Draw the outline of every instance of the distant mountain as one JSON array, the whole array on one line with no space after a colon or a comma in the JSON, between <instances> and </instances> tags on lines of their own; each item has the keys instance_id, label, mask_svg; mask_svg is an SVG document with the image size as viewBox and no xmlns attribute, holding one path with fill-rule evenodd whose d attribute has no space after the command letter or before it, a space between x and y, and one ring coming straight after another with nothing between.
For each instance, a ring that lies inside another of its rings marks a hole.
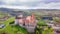
<instances>
[{"instance_id":1,"label":"distant mountain","mask_svg":"<svg viewBox=\"0 0 60 34\"><path fill-rule=\"evenodd\" d=\"M14 16L17 15L19 14L17 13L23 12L25 11L20 9L16 9L4 8L0 8L1 13L2 12L6 12ZM26 12L25 13L26 15Z\"/></svg>"},{"instance_id":2,"label":"distant mountain","mask_svg":"<svg viewBox=\"0 0 60 34\"><path fill-rule=\"evenodd\" d=\"M37 13L41 13L42 12L43 13L48 12L52 13L52 10L54 12L60 13L60 10L58 9L16 9L4 8L0 8L0 11L10 13L11 15L15 15L19 13L16 12L22 11L29 14L29 13L33 12ZM59 12L57 12L57 11L58 11Z\"/></svg>"},{"instance_id":3,"label":"distant mountain","mask_svg":"<svg viewBox=\"0 0 60 34\"><path fill-rule=\"evenodd\" d=\"M24 10L29 11L39 11L37 10L42 11L55 11L60 9L17 9L5 8L0 8L0 11L9 11L7 12L12 11L26 11Z\"/></svg>"},{"instance_id":4,"label":"distant mountain","mask_svg":"<svg viewBox=\"0 0 60 34\"><path fill-rule=\"evenodd\" d=\"M8 12L9 11L13 11L13 9L5 8L0 8L0 11L4 11Z\"/></svg>"}]
</instances>

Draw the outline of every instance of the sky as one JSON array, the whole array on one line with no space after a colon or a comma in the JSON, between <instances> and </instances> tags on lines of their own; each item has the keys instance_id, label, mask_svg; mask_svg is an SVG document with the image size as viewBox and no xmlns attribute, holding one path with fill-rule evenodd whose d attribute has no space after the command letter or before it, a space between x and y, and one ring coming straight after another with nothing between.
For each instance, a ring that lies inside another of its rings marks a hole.
<instances>
[{"instance_id":1,"label":"sky","mask_svg":"<svg viewBox=\"0 0 60 34\"><path fill-rule=\"evenodd\" d=\"M60 0L0 0L0 7L10 8L17 9L60 9Z\"/></svg>"}]
</instances>

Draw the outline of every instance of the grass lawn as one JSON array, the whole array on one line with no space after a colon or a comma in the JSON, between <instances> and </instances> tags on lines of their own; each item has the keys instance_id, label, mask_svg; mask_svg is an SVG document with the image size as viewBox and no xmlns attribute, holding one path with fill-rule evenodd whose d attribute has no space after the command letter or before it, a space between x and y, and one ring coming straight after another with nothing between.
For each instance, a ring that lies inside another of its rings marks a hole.
<instances>
[{"instance_id":1,"label":"grass lawn","mask_svg":"<svg viewBox=\"0 0 60 34\"><path fill-rule=\"evenodd\" d=\"M12 28L10 24L9 26L9 23L15 20L15 17L12 17L10 18L5 21L4 20L5 27L1 29L0 30L6 31L10 34L17 34L13 31L19 29L18 33L19 32L21 32L27 34L26 30L25 30L22 28L18 26Z\"/></svg>"},{"instance_id":2,"label":"grass lawn","mask_svg":"<svg viewBox=\"0 0 60 34\"><path fill-rule=\"evenodd\" d=\"M10 25L8 24L13 21L14 21L14 17L12 17L10 18L5 21L4 20L5 27L1 29L0 30L3 30L9 32L10 34L14 34Z\"/></svg>"},{"instance_id":3,"label":"grass lawn","mask_svg":"<svg viewBox=\"0 0 60 34\"><path fill-rule=\"evenodd\" d=\"M45 21L41 19L37 21L39 22L36 24L41 25L46 25Z\"/></svg>"},{"instance_id":4,"label":"grass lawn","mask_svg":"<svg viewBox=\"0 0 60 34\"><path fill-rule=\"evenodd\" d=\"M4 21L0 21L0 25L2 23L4 23Z\"/></svg>"}]
</instances>

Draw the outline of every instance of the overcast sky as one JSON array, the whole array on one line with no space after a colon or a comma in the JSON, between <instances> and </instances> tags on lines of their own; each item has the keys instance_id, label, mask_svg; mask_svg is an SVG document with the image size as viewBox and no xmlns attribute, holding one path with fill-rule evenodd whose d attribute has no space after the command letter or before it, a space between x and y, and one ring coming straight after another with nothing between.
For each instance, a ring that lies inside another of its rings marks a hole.
<instances>
[{"instance_id":1,"label":"overcast sky","mask_svg":"<svg viewBox=\"0 0 60 34\"><path fill-rule=\"evenodd\" d=\"M60 9L60 0L0 0L0 7L12 8L17 9Z\"/></svg>"}]
</instances>

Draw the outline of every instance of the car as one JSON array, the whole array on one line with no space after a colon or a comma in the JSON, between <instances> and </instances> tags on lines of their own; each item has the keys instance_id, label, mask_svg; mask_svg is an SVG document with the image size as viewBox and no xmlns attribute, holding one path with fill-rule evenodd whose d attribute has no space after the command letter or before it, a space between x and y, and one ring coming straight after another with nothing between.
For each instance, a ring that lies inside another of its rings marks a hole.
<instances>
[{"instance_id":1,"label":"car","mask_svg":"<svg viewBox=\"0 0 60 34\"><path fill-rule=\"evenodd\" d=\"M4 28L5 24L0 24L0 28Z\"/></svg>"}]
</instances>

